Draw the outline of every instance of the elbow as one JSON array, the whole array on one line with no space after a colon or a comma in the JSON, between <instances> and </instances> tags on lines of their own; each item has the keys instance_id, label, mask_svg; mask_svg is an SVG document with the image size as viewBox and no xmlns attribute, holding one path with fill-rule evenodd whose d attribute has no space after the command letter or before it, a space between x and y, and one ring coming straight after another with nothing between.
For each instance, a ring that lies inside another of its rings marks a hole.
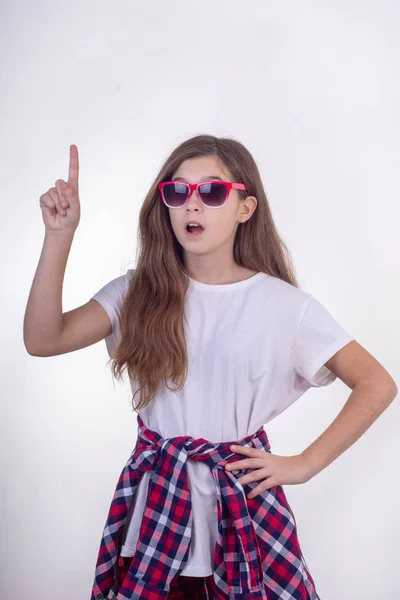
<instances>
[{"instance_id":1,"label":"elbow","mask_svg":"<svg viewBox=\"0 0 400 600\"><path fill-rule=\"evenodd\" d=\"M390 375L391 374L387 373L387 377L382 382L382 388L386 390L387 392L388 397L393 401L396 397L398 393L398 388L395 381L394 380Z\"/></svg>"},{"instance_id":2,"label":"elbow","mask_svg":"<svg viewBox=\"0 0 400 600\"><path fill-rule=\"evenodd\" d=\"M38 356L38 354L30 347L28 347L25 343L25 348L27 353L31 356Z\"/></svg>"},{"instance_id":3,"label":"elbow","mask_svg":"<svg viewBox=\"0 0 400 600\"><path fill-rule=\"evenodd\" d=\"M398 388L393 379L393 383L392 387L391 392L393 396L392 401L395 399L398 394Z\"/></svg>"},{"instance_id":4,"label":"elbow","mask_svg":"<svg viewBox=\"0 0 400 600\"><path fill-rule=\"evenodd\" d=\"M29 355L34 356L35 354L32 347L30 343L24 338L23 342L26 351Z\"/></svg>"},{"instance_id":5,"label":"elbow","mask_svg":"<svg viewBox=\"0 0 400 600\"><path fill-rule=\"evenodd\" d=\"M391 376L389 372L385 369L381 369L380 373L371 375L370 377L364 377L357 381L358 385L373 387L383 395L391 401L395 399L398 393L398 387L395 381Z\"/></svg>"},{"instance_id":6,"label":"elbow","mask_svg":"<svg viewBox=\"0 0 400 600\"><path fill-rule=\"evenodd\" d=\"M24 339L24 344L26 351L30 356L39 357L45 357L49 355L43 351L43 347L41 350L39 347L32 346L34 345L27 343Z\"/></svg>"}]
</instances>

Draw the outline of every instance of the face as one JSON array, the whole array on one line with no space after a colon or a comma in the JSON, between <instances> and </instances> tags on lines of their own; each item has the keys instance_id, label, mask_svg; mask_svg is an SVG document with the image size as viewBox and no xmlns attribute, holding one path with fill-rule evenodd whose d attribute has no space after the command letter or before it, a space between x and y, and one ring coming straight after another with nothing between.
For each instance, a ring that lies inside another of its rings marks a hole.
<instances>
[{"instance_id":1,"label":"face","mask_svg":"<svg viewBox=\"0 0 400 600\"><path fill-rule=\"evenodd\" d=\"M254 196L248 196L245 200L239 201L239 191L232 188L224 206L217 208L205 207L198 197L196 191L192 192L185 206L181 208L168 208L174 234L186 253L201 254L210 253L224 246L230 247L232 252L235 234L239 224L247 221L255 210L257 202ZM196 183L217 179L234 182L226 167L217 156L203 156L183 161L170 180L178 180L188 183ZM190 237L187 233L185 225L191 219L203 224L204 230L198 237Z\"/></svg>"}]
</instances>

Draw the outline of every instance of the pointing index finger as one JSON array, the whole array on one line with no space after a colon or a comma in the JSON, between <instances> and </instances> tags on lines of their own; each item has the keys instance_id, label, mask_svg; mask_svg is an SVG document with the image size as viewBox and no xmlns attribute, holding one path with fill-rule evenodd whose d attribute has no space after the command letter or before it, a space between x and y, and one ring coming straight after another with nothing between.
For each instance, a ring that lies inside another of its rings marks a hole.
<instances>
[{"instance_id":1,"label":"pointing index finger","mask_svg":"<svg viewBox=\"0 0 400 600\"><path fill-rule=\"evenodd\" d=\"M79 186L78 182L79 168L78 150L76 145L72 144L74 145L70 145L70 153L69 172L68 181L74 189L78 192Z\"/></svg>"}]
</instances>

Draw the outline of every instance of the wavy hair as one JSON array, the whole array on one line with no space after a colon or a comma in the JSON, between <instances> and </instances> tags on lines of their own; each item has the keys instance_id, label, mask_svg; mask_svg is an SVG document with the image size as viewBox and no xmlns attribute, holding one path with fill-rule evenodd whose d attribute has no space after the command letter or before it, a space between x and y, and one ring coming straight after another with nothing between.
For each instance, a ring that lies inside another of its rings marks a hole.
<instances>
[{"instance_id":1,"label":"wavy hair","mask_svg":"<svg viewBox=\"0 0 400 600\"><path fill-rule=\"evenodd\" d=\"M119 313L120 339L112 355L112 373L115 378L122 379L122 373L126 369L130 378L139 384L132 401L133 411L145 407L154 397L163 378L167 387L169 378L177 387L174 391L180 390L186 381L188 368L187 349L183 322L185 298L188 286L188 273L183 262L183 250L176 238L171 224L168 208L161 199L158 187L159 183L170 179L183 161L206 155L218 156L229 172L232 181L244 183L247 191L237 190L240 201L253 194L257 199L257 206L250 219L238 225L234 240L233 255L237 265L276 277L298 287L290 254L274 223L268 201L256 162L245 146L235 139L210 135L198 135L188 139L175 148L163 164L145 198L139 214L139 219L136 267L131 278ZM134 397L140 391L139 405L134 406Z\"/></svg>"}]
</instances>

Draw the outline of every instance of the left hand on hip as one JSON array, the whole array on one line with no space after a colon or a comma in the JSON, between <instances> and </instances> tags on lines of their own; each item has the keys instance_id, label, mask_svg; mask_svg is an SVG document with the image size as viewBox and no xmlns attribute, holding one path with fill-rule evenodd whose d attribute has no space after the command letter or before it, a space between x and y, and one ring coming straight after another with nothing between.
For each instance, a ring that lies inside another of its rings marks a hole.
<instances>
[{"instance_id":1,"label":"left hand on hip","mask_svg":"<svg viewBox=\"0 0 400 600\"><path fill-rule=\"evenodd\" d=\"M230 447L233 452L243 454L249 458L225 464L225 469L229 471L253 468L253 472L245 475L236 481L243 484L259 480L264 480L246 496L252 498L260 493L277 485L306 483L311 477L309 468L305 460L301 455L285 456L276 455L266 451L250 447L240 446L235 445Z\"/></svg>"}]
</instances>

